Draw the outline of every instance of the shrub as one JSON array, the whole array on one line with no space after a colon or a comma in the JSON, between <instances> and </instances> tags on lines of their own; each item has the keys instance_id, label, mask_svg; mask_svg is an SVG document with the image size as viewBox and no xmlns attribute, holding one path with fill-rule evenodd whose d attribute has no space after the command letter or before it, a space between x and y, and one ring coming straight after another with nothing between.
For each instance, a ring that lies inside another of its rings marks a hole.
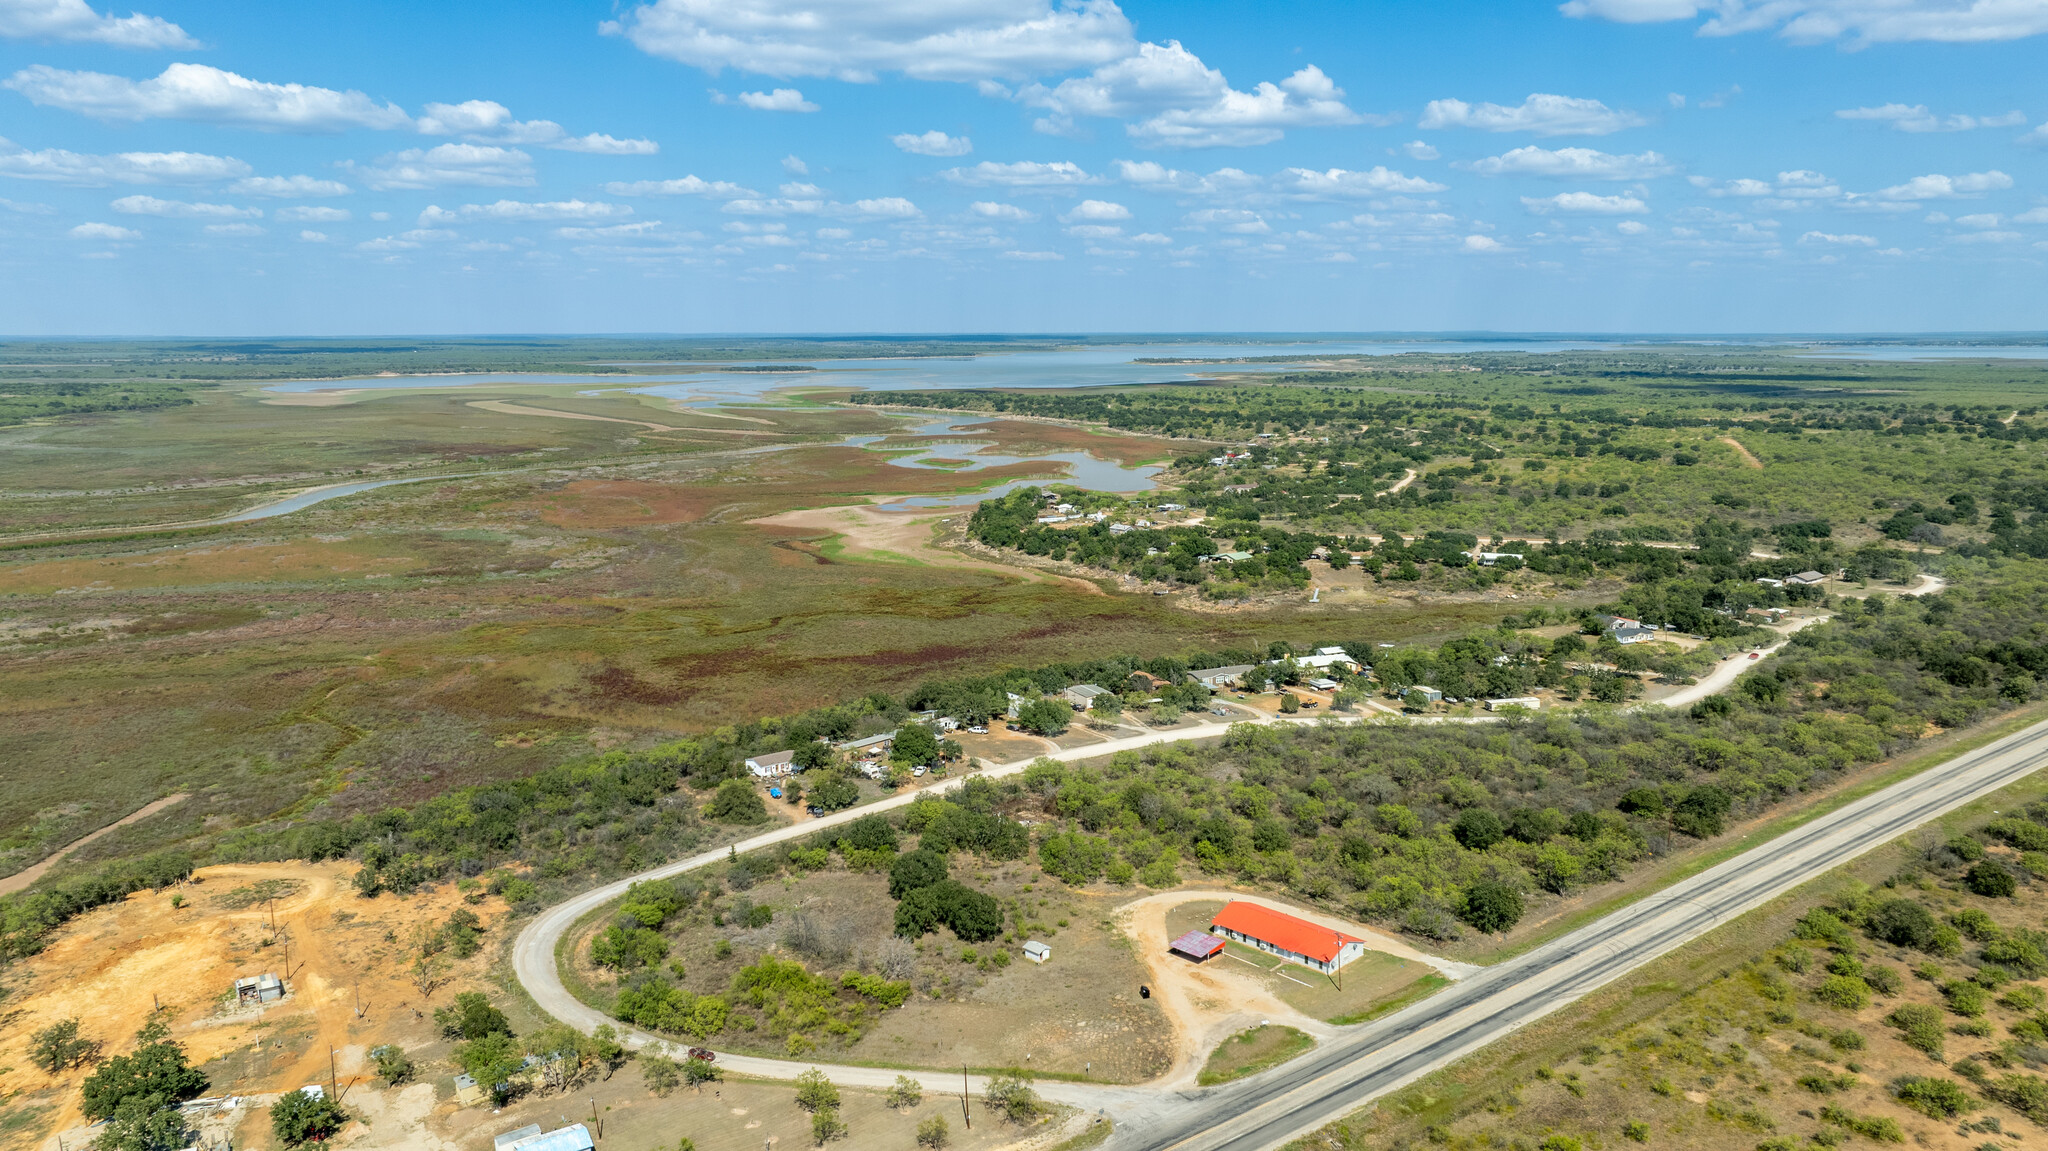
<instances>
[{"instance_id":1,"label":"shrub","mask_svg":"<svg viewBox=\"0 0 2048 1151\"><path fill-rule=\"evenodd\" d=\"M484 994L476 992L458 993L453 1005L436 1010L434 1018L444 1038L473 1041L492 1034L512 1034L509 1022L503 1013L491 1005Z\"/></svg>"},{"instance_id":2,"label":"shrub","mask_svg":"<svg viewBox=\"0 0 2048 1151\"><path fill-rule=\"evenodd\" d=\"M1936 1119L1949 1119L1972 1109L1976 1105L1961 1085L1952 1080L1907 1076L1895 1081L1892 1087L1893 1094L1903 1104Z\"/></svg>"},{"instance_id":3,"label":"shrub","mask_svg":"<svg viewBox=\"0 0 2048 1151\"><path fill-rule=\"evenodd\" d=\"M899 1075L892 1086L885 1093L886 1103L893 1108L913 1108L920 1105L923 1097L921 1084L907 1075Z\"/></svg>"},{"instance_id":4,"label":"shrub","mask_svg":"<svg viewBox=\"0 0 2048 1151\"><path fill-rule=\"evenodd\" d=\"M299 1090L286 1093L271 1107L271 1117L274 1135L284 1146L295 1147L309 1142L324 1141L340 1130L348 1118L338 1103L326 1095L315 1096Z\"/></svg>"},{"instance_id":5,"label":"shrub","mask_svg":"<svg viewBox=\"0 0 2048 1151\"><path fill-rule=\"evenodd\" d=\"M1935 942L1939 924L1925 907L1913 900L1893 899L1878 905L1866 918L1866 930L1876 938L1895 945L1927 950Z\"/></svg>"},{"instance_id":6,"label":"shrub","mask_svg":"<svg viewBox=\"0 0 2048 1151\"><path fill-rule=\"evenodd\" d=\"M768 818L764 801L751 783L738 779L729 779L720 783L704 812L707 818L721 822L737 824L751 824L763 822Z\"/></svg>"},{"instance_id":7,"label":"shrub","mask_svg":"<svg viewBox=\"0 0 2048 1151\"><path fill-rule=\"evenodd\" d=\"M1622 1133L1625 1138L1638 1143L1647 1143L1652 1130L1647 1122L1631 1120L1623 1124Z\"/></svg>"},{"instance_id":8,"label":"shrub","mask_svg":"<svg viewBox=\"0 0 2048 1151\"><path fill-rule=\"evenodd\" d=\"M1989 898L2009 898L2015 893L2017 886L2016 880L2009 871L1993 860L1985 859L1974 864L1963 876L1963 882L1968 889L1977 895Z\"/></svg>"},{"instance_id":9,"label":"shrub","mask_svg":"<svg viewBox=\"0 0 2048 1151\"><path fill-rule=\"evenodd\" d=\"M1966 908L1951 916L1951 923L1967 938L1981 943L2001 938L2004 932L1989 914L1977 908Z\"/></svg>"},{"instance_id":10,"label":"shrub","mask_svg":"<svg viewBox=\"0 0 2048 1151\"><path fill-rule=\"evenodd\" d=\"M1470 807L1461 812L1451 829L1453 835L1462 846L1475 851L1484 851L1500 841L1505 835L1505 829L1499 817L1491 810L1481 807Z\"/></svg>"},{"instance_id":11,"label":"shrub","mask_svg":"<svg viewBox=\"0 0 2048 1151\"><path fill-rule=\"evenodd\" d=\"M378 1076L392 1087L410 1080L415 1070L413 1062L403 1049L395 1045L386 1044L371 1048L369 1052L375 1064Z\"/></svg>"},{"instance_id":12,"label":"shrub","mask_svg":"<svg viewBox=\"0 0 2048 1151\"><path fill-rule=\"evenodd\" d=\"M1948 1010L1958 1015L1973 1017L1983 1015L1989 995L1983 987L1973 982L1961 981L1952 981L1943 985L1941 989L1947 1002Z\"/></svg>"},{"instance_id":13,"label":"shrub","mask_svg":"<svg viewBox=\"0 0 2048 1151\"><path fill-rule=\"evenodd\" d=\"M989 1108L998 1112L1009 1122L1023 1124L1034 1122L1043 1112L1044 1105L1036 1093L1019 1077L1011 1075L997 1075L990 1080L985 1092L985 1102Z\"/></svg>"},{"instance_id":14,"label":"shrub","mask_svg":"<svg viewBox=\"0 0 2048 1151\"><path fill-rule=\"evenodd\" d=\"M1929 1004L1901 1004L1886 1017L1886 1022L1902 1032L1902 1041L1936 1060L1941 1060L1945 1042L1942 1011Z\"/></svg>"},{"instance_id":15,"label":"shrub","mask_svg":"<svg viewBox=\"0 0 2048 1151\"><path fill-rule=\"evenodd\" d=\"M1984 945L1983 956L1986 961L2014 971L2029 979L2039 978L2048 973L2048 938L2038 932L2022 929L2001 938L1994 939Z\"/></svg>"},{"instance_id":16,"label":"shrub","mask_svg":"<svg viewBox=\"0 0 2048 1151\"><path fill-rule=\"evenodd\" d=\"M1579 1139L1561 1134L1553 1134L1546 1138L1540 1146L1538 1151L1583 1151L1583 1143Z\"/></svg>"},{"instance_id":17,"label":"shrub","mask_svg":"<svg viewBox=\"0 0 2048 1151\"><path fill-rule=\"evenodd\" d=\"M1858 1010L1869 1005L1871 998L1871 988L1862 978L1850 975L1832 975L1822 981L1815 993L1816 999L1823 1003L1841 1010Z\"/></svg>"},{"instance_id":18,"label":"shrub","mask_svg":"<svg viewBox=\"0 0 2048 1151\"><path fill-rule=\"evenodd\" d=\"M2020 1074L2008 1074L1991 1083L1984 1084L1984 1091L1991 1098L2020 1112L2038 1124L2048 1124L2048 1082L2036 1076Z\"/></svg>"},{"instance_id":19,"label":"shrub","mask_svg":"<svg viewBox=\"0 0 2048 1151\"><path fill-rule=\"evenodd\" d=\"M915 1137L918 1146L933 1151L942 1151L949 1142L949 1128L944 1116L934 1115L920 1122L917 1128Z\"/></svg>"},{"instance_id":20,"label":"shrub","mask_svg":"<svg viewBox=\"0 0 2048 1151\"><path fill-rule=\"evenodd\" d=\"M1481 880L1467 888L1461 918L1476 929L1491 933L1505 932L1513 927L1522 916L1524 908L1521 894L1508 885L1492 880Z\"/></svg>"},{"instance_id":21,"label":"shrub","mask_svg":"<svg viewBox=\"0 0 2048 1151\"><path fill-rule=\"evenodd\" d=\"M1874 964L1867 967L1861 976L1874 992L1888 996L1897 996L1902 989L1903 979L1897 969L1884 965Z\"/></svg>"}]
</instances>

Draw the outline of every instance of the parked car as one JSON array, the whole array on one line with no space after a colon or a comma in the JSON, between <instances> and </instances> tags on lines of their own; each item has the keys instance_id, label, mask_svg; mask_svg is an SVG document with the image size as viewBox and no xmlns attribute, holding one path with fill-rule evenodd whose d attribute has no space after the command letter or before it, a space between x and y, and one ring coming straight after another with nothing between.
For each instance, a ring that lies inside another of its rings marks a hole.
<instances>
[{"instance_id":1,"label":"parked car","mask_svg":"<svg viewBox=\"0 0 2048 1151\"><path fill-rule=\"evenodd\" d=\"M984 726L973 726L968 728L968 731L973 734L988 734L988 728Z\"/></svg>"},{"instance_id":2,"label":"parked car","mask_svg":"<svg viewBox=\"0 0 2048 1151\"><path fill-rule=\"evenodd\" d=\"M923 765L913 766L912 773L914 777L920 777L927 773L928 768Z\"/></svg>"},{"instance_id":3,"label":"parked car","mask_svg":"<svg viewBox=\"0 0 2048 1151\"><path fill-rule=\"evenodd\" d=\"M688 1052L688 1058L712 1063L716 1058L715 1052L701 1047L691 1047Z\"/></svg>"},{"instance_id":4,"label":"parked car","mask_svg":"<svg viewBox=\"0 0 2048 1151\"><path fill-rule=\"evenodd\" d=\"M808 814L813 817L820 817L825 814L824 809L814 804L808 805L806 809Z\"/></svg>"},{"instance_id":5,"label":"parked car","mask_svg":"<svg viewBox=\"0 0 2048 1151\"><path fill-rule=\"evenodd\" d=\"M1760 658L1760 652L1751 652L1748 657L1750 660L1755 660Z\"/></svg>"}]
</instances>

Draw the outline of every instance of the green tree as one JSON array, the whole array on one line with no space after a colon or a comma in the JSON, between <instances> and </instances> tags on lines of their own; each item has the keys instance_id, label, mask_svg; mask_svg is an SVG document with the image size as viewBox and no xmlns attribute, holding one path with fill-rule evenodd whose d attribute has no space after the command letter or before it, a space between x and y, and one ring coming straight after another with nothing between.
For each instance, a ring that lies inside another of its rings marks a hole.
<instances>
[{"instance_id":1,"label":"green tree","mask_svg":"<svg viewBox=\"0 0 2048 1151\"><path fill-rule=\"evenodd\" d=\"M889 892L891 898L901 900L914 891L939 883L947 878L948 864L946 856L934 851L922 848L900 855L890 867Z\"/></svg>"},{"instance_id":2,"label":"green tree","mask_svg":"<svg viewBox=\"0 0 2048 1151\"><path fill-rule=\"evenodd\" d=\"M29 1059L32 1064L50 1074L85 1064L95 1058L101 1046L98 1041L80 1036L80 1020L75 1017L54 1023L32 1034L28 1050Z\"/></svg>"},{"instance_id":3,"label":"green tree","mask_svg":"<svg viewBox=\"0 0 2048 1151\"><path fill-rule=\"evenodd\" d=\"M1469 924L1480 931L1496 934L1510 930L1521 918L1524 908L1522 896L1514 888L1494 880L1482 880L1471 885L1466 891L1462 918Z\"/></svg>"},{"instance_id":4,"label":"green tree","mask_svg":"<svg viewBox=\"0 0 2048 1151\"><path fill-rule=\"evenodd\" d=\"M845 1137L848 1133L848 1127L841 1118L836 1107L826 1107L817 1110L811 1115L812 1136L816 1145L822 1146L831 1141Z\"/></svg>"},{"instance_id":5,"label":"green tree","mask_svg":"<svg viewBox=\"0 0 2048 1151\"><path fill-rule=\"evenodd\" d=\"M191 1136L177 1107L163 1096L149 1095L124 1098L91 1146L97 1151L178 1151L189 1146Z\"/></svg>"},{"instance_id":6,"label":"green tree","mask_svg":"<svg viewBox=\"0 0 2048 1151\"><path fill-rule=\"evenodd\" d=\"M591 941L591 959L596 965L622 971L657 963L668 955L668 943L660 934L648 928L614 923Z\"/></svg>"},{"instance_id":7,"label":"green tree","mask_svg":"<svg viewBox=\"0 0 2048 1151\"><path fill-rule=\"evenodd\" d=\"M1451 828L1453 835L1461 845L1471 850L1484 851L1499 842L1505 835L1505 828L1499 816L1489 809L1481 807L1471 807L1461 812Z\"/></svg>"},{"instance_id":8,"label":"green tree","mask_svg":"<svg viewBox=\"0 0 2048 1151\"><path fill-rule=\"evenodd\" d=\"M302 1091L291 1091L282 1096L270 1109L274 1136L283 1146L294 1147L316 1141L324 1141L340 1130L347 1120L347 1116L338 1103L324 1094L315 1096Z\"/></svg>"},{"instance_id":9,"label":"green tree","mask_svg":"<svg viewBox=\"0 0 2048 1151\"><path fill-rule=\"evenodd\" d=\"M722 1080L722 1072L712 1061L695 1058L685 1059L682 1069L685 1081L693 1088L701 1087L705 1083Z\"/></svg>"},{"instance_id":10,"label":"green tree","mask_svg":"<svg viewBox=\"0 0 2048 1151\"><path fill-rule=\"evenodd\" d=\"M859 801L859 791L855 784L842 778L828 777L813 785L811 796L812 802L822 810L833 811L850 807Z\"/></svg>"},{"instance_id":11,"label":"green tree","mask_svg":"<svg viewBox=\"0 0 2048 1151\"><path fill-rule=\"evenodd\" d=\"M797 1086L796 1102L799 1107L813 1113L838 1107L841 1100L839 1091L819 1068L811 1067L799 1075L795 1081Z\"/></svg>"},{"instance_id":12,"label":"green tree","mask_svg":"<svg viewBox=\"0 0 2048 1151\"><path fill-rule=\"evenodd\" d=\"M923 1097L921 1084L907 1075L899 1075L892 1086L885 1092L885 1100L891 1108L913 1108L920 1105Z\"/></svg>"},{"instance_id":13,"label":"green tree","mask_svg":"<svg viewBox=\"0 0 2048 1151\"><path fill-rule=\"evenodd\" d=\"M798 745L793 752L793 763L796 768L807 771L826 767L834 762L834 753L829 745L815 740L808 740Z\"/></svg>"},{"instance_id":14,"label":"green tree","mask_svg":"<svg viewBox=\"0 0 2048 1151\"><path fill-rule=\"evenodd\" d=\"M640 1056L639 1063L645 1085L657 1096L666 1097L680 1084L682 1076L678 1061L664 1054L648 1053Z\"/></svg>"},{"instance_id":15,"label":"green tree","mask_svg":"<svg viewBox=\"0 0 2048 1151\"><path fill-rule=\"evenodd\" d=\"M898 729L896 736L891 745L890 762L907 767L926 766L938 761L940 754L939 741L930 728L922 724L907 723Z\"/></svg>"},{"instance_id":16,"label":"green tree","mask_svg":"<svg viewBox=\"0 0 2048 1151\"><path fill-rule=\"evenodd\" d=\"M934 1115L920 1122L916 1130L915 1138L918 1146L933 1151L941 1151L948 1145L950 1137L949 1127L945 1118L939 1115Z\"/></svg>"},{"instance_id":17,"label":"green tree","mask_svg":"<svg viewBox=\"0 0 2048 1151\"><path fill-rule=\"evenodd\" d=\"M985 1091L985 1103L1011 1123L1026 1124L1036 1121L1044 1110L1044 1105L1036 1093L1020 1077L1012 1075L997 1075L991 1079Z\"/></svg>"},{"instance_id":18,"label":"green tree","mask_svg":"<svg viewBox=\"0 0 2048 1151\"><path fill-rule=\"evenodd\" d=\"M495 1032L456 1046L453 1058L476 1082L490 1091L495 1103L502 1106L517 1090L510 1078L523 1067L524 1055L517 1040L509 1033Z\"/></svg>"},{"instance_id":19,"label":"green tree","mask_svg":"<svg viewBox=\"0 0 2048 1151\"><path fill-rule=\"evenodd\" d=\"M511 1034L511 1027L505 1015L491 1004L485 995L479 992L458 993L453 1005L436 1010L434 1018L444 1038L474 1041L493 1034Z\"/></svg>"},{"instance_id":20,"label":"green tree","mask_svg":"<svg viewBox=\"0 0 2048 1151\"><path fill-rule=\"evenodd\" d=\"M130 1054L105 1060L82 1084L82 1110L88 1119L112 1119L124 1099L160 1099L158 1107L172 1106L202 1094L208 1084L207 1076L191 1066L182 1045L160 1038L143 1044ZM154 1034L147 1027L142 1034Z\"/></svg>"},{"instance_id":21,"label":"green tree","mask_svg":"<svg viewBox=\"0 0 2048 1151\"><path fill-rule=\"evenodd\" d=\"M763 822L768 819L765 804L752 784L745 780L729 779L722 782L705 808L705 817L719 822L739 824L751 824Z\"/></svg>"},{"instance_id":22,"label":"green tree","mask_svg":"<svg viewBox=\"0 0 2048 1151\"><path fill-rule=\"evenodd\" d=\"M1073 711L1069 705L1059 700L1043 699L1024 704L1019 710L1017 717L1017 726L1032 734L1047 737L1057 735L1065 731L1071 722Z\"/></svg>"},{"instance_id":23,"label":"green tree","mask_svg":"<svg viewBox=\"0 0 2048 1151\"><path fill-rule=\"evenodd\" d=\"M390 1086L395 1086L410 1080L415 1070L413 1062L403 1049L395 1045L387 1044L371 1048L369 1053L374 1062L379 1076Z\"/></svg>"}]
</instances>

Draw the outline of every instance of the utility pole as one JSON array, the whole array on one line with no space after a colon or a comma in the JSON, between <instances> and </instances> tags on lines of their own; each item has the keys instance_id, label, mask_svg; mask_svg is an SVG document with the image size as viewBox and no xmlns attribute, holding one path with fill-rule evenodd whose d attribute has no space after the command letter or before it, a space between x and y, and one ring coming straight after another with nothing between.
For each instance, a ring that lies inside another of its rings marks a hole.
<instances>
[{"instance_id":1,"label":"utility pole","mask_svg":"<svg viewBox=\"0 0 2048 1151\"><path fill-rule=\"evenodd\" d=\"M592 1108L593 1122L595 1126L596 1138L602 1139L602 1120L593 1096L590 1100Z\"/></svg>"},{"instance_id":2,"label":"utility pole","mask_svg":"<svg viewBox=\"0 0 2048 1151\"><path fill-rule=\"evenodd\" d=\"M963 1064L963 1082L962 1097L963 1117L967 1129L971 1132L971 1112L968 1097L968 1083L967 1068Z\"/></svg>"}]
</instances>

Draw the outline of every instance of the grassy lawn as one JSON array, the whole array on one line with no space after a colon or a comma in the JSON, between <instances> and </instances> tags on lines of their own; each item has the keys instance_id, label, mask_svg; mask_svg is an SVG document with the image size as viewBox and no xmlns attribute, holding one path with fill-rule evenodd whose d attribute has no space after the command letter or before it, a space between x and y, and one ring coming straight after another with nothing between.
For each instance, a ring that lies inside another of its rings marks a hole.
<instances>
[{"instance_id":1,"label":"grassy lawn","mask_svg":"<svg viewBox=\"0 0 2048 1151\"><path fill-rule=\"evenodd\" d=\"M1286 1026L1263 1024L1226 1039L1210 1056L1198 1077L1199 1085L1210 1086L1225 1083L1270 1069L1306 1052L1314 1046L1314 1039L1300 1030Z\"/></svg>"}]
</instances>

